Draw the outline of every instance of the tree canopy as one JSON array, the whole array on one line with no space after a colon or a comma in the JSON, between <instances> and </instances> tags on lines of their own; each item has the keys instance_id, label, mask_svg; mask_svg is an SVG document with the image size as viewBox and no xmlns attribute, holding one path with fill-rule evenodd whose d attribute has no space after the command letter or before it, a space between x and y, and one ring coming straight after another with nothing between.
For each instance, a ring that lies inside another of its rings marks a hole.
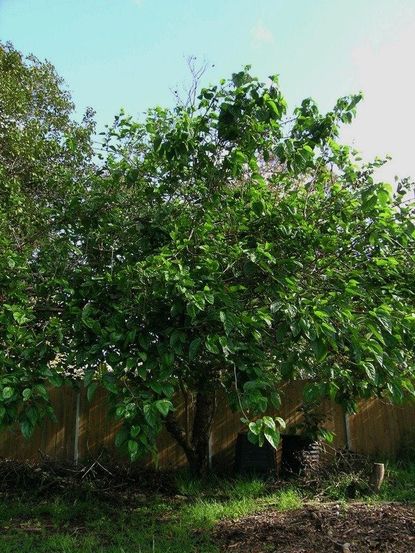
<instances>
[{"instance_id":1,"label":"tree canopy","mask_svg":"<svg viewBox=\"0 0 415 553\"><path fill-rule=\"evenodd\" d=\"M399 181L396 189L375 179L374 173L381 160L364 165L354 151L338 142L340 125L351 122L361 95L340 98L332 110L323 115L309 98L289 115L276 75L265 84L252 77L248 66L217 85L201 89L196 99L170 109L152 108L141 123L121 113L105 135L101 167L87 177L87 185L73 185L81 179L72 169L57 178L65 201L55 202L47 221L50 239L28 246L25 261L38 276L36 287L19 274L13 278L20 290L18 300L7 288L1 313L13 330L3 332L3 419L8 422L19 418L28 434L33 425L24 405L36 406L37 384L11 380L15 374L45 375L54 386L63 378L84 381L90 398L100 384L108 390L116 418L125 422L116 443L127 449L132 458L155 450L155 439L163 425L182 446L193 469L202 473L207 467L208 441L218 392L224 393L233 409L240 411L254 442L277 444L282 419L264 415L271 410L277 414L281 399L281 383L296 379L308 379L305 394L309 402L328 396L353 411L357 398L381 396L400 402L405 394L413 395L415 318L414 309L414 210L407 198L409 181ZM193 398L195 405L193 429L187 433L174 416L178 394ZM42 329L34 368L31 349L21 337ZM7 243L6 274L17 269L12 258L18 246ZM84 151L78 135L78 126L70 134L75 152ZM53 199L55 189L45 192Z\"/></svg>"},{"instance_id":2,"label":"tree canopy","mask_svg":"<svg viewBox=\"0 0 415 553\"><path fill-rule=\"evenodd\" d=\"M0 420L4 426L18 421L23 434L28 437L46 414L54 416L49 404L47 386L62 383L62 377L49 371L48 362L56 356L62 336L59 319L45 308L45 304L68 258L48 259L48 252L53 252L60 240L61 222L75 187L85 186L92 168L92 145L90 137L93 130L92 110L87 112L81 124L76 123L72 117L74 107L67 91L50 63L42 62L33 56L26 58L9 44L0 44L0 391Z\"/></svg>"}]
</instances>

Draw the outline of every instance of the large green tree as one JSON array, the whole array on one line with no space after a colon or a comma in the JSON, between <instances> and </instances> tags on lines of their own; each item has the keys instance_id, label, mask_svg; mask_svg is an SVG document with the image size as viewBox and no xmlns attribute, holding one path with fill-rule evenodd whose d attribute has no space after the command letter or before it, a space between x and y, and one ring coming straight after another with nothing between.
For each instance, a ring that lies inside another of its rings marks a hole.
<instances>
[{"instance_id":1,"label":"large green tree","mask_svg":"<svg viewBox=\"0 0 415 553\"><path fill-rule=\"evenodd\" d=\"M62 233L64 228L61 224L76 188L78 196L86 185L92 166L93 152L91 138L93 130L92 111L88 111L80 124L73 120L74 106L62 81L50 63L40 61L33 56L25 57L10 44L0 44L0 422L5 425L18 422L24 435L29 437L35 425L47 414L53 416L49 401L47 389L50 384L59 384L63 379L49 369L48 362L55 359L63 336L57 313L49 308L56 280L64 273L69 254L62 245L68 242ZM58 243L62 253L59 258L47 258L58 249Z\"/></svg>"},{"instance_id":2,"label":"large green tree","mask_svg":"<svg viewBox=\"0 0 415 553\"><path fill-rule=\"evenodd\" d=\"M217 85L201 90L196 100L170 109L151 109L142 123L120 114L105 137L103 166L84 188L67 188L65 207L59 211L59 235L36 255L44 273L44 293L32 296L34 321L42 307L61 338L46 366L56 376L82 370L90 398L99 384L108 390L116 417L125 422L117 438L118 445L127 448L132 458L155 450L155 439L164 425L182 447L194 472L203 473L208 469L208 443L218 392L223 392L248 425L251 439L277 445L281 420L263 415L270 410L279 413L281 383L300 378L307 378L306 400L330 397L352 410L358 397L383 396L397 401L414 392L414 241L413 205L405 200L409 184L402 180L395 190L373 178L377 163L363 165L351 149L338 143L339 126L352 120L360 95L340 99L331 112L322 115L313 101L307 98L290 117L276 77L263 84L250 76L248 68ZM192 428L182 427L175 415L175 403L180 395L195 404ZM24 362L24 348L12 362Z\"/></svg>"},{"instance_id":3,"label":"large green tree","mask_svg":"<svg viewBox=\"0 0 415 553\"><path fill-rule=\"evenodd\" d=\"M352 410L358 397L388 396L395 400L413 391L414 359L414 239L413 206L405 201L408 184L402 181L394 193L390 185L376 182L372 174L378 163L362 165L348 147L338 144L339 126L352 120L360 95L340 99L332 111L323 115L309 98L287 119L286 104L275 76L266 85L251 77L247 69L218 85L201 90L197 101L170 109L155 108L141 124L121 114L107 136L108 155L103 175L95 179L87 196L80 199L71 223L79 254L68 279L71 297L60 300L70 339L67 362L85 368L90 395L100 381L112 395L116 416L126 422L116 441L127 446L132 457L154 449L155 438L163 424L185 451L193 471L207 471L209 437L218 391L224 391L232 407L240 411L254 440L278 443L278 420L260 416L270 409L279 410L281 382L304 377L310 381L305 393L309 401L328 396ZM175 398L181 394L194 400L193 429L182 428L175 416Z\"/></svg>"}]
</instances>

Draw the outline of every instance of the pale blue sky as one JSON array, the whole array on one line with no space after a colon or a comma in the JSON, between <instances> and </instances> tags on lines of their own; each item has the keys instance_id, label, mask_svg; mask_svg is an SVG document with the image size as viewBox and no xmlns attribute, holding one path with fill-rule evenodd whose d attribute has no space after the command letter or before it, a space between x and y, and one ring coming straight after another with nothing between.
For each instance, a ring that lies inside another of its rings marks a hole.
<instances>
[{"instance_id":1,"label":"pale blue sky","mask_svg":"<svg viewBox=\"0 0 415 553\"><path fill-rule=\"evenodd\" d=\"M11 40L18 49L50 60L65 79L80 112L89 104L96 109L99 125L109 122L121 106L135 116L156 104L172 104L171 88L182 88L188 80L185 58L192 54L215 65L206 75L205 82L212 82L252 63L254 73L263 78L272 73L279 73L282 86L291 106L308 95L314 97L327 110L338 96L363 89L367 96L357 122L344 135L368 155L392 153L395 160L386 176L391 177L393 172L415 175L412 132L415 127L415 117L412 107L415 90L414 66L415 44L415 0L101 0L0 0L0 40Z\"/></svg>"}]
</instances>

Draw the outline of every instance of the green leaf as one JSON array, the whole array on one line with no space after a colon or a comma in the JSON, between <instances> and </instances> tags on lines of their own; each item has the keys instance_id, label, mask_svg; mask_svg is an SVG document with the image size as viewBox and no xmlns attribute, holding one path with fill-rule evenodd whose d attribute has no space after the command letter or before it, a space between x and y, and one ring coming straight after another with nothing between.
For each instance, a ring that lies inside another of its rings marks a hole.
<instances>
[{"instance_id":1,"label":"green leaf","mask_svg":"<svg viewBox=\"0 0 415 553\"><path fill-rule=\"evenodd\" d=\"M140 433L141 431L141 427L138 425L134 425L131 427L130 434L132 438L136 438Z\"/></svg>"},{"instance_id":2,"label":"green leaf","mask_svg":"<svg viewBox=\"0 0 415 553\"><path fill-rule=\"evenodd\" d=\"M175 328L170 336L169 343L170 341L170 346L173 348L179 343L181 342L184 334L181 330Z\"/></svg>"},{"instance_id":3,"label":"green leaf","mask_svg":"<svg viewBox=\"0 0 415 553\"><path fill-rule=\"evenodd\" d=\"M336 330L333 325L327 322L322 322L321 324L321 328L324 329L324 333L329 335L337 333L336 332Z\"/></svg>"},{"instance_id":4,"label":"green leaf","mask_svg":"<svg viewBox=\"0 0 415 553\"><path fill-rule=\"evenodd\" d=\"M87 370L86 372L85 370L84 383L85 387L89 386L92 382L93 379L95 375L95 371L93 370Z\"/></svg>"},{"instance_id":5,"label":"green leaf","mask_svg":"<svg viewBox=\"0 0 415 553\"><path fill-rule=\"evenodd\" d=\"M369 362L362 362L362 367L363 367L369 382L376 383L377 377L377 373L375 368L373 364Z\"/></svg>"},{"instance_id":6,"label":"green leaf","mask_svg":"<svg viewBox=\"0 0 415 553\"><path fill-rule=\"evenodd\" d=\"M156 409L164 416L168 416L167 415L171 409L172 411L173 406L170 400L165 399L161 399L156 401L155 404Z\"/></svg>"},{"instance_id":7,"label":"green leaf","mask_svg":"<svg viewBox=\"0 0 415 553\"><path fill-rule=\"evenodd\" d=\"M30 320L27 316L25 312L18 307L13 305L12 310L12 314L14 319L19 325L23 325Z\"/></svg>"},{"instance_id":8,"label":"green leaf","mask_svg":"<svg viewBox=\"0 0 415 553\"><path fill-rule=\"evenodd\" d=\"M261 420L260 420L253 422L249 423L248 427L250 432L256 436L258 436L260 433L262 429L263 425Z\"/></svg>"},{"instance_id":9,"label":"green leaf","mask_svg":"<svg viewBox=\"0 0 415 553\"><path fill-rule=\"evenodd\" d=\"M280 342L287 336L287 333L289 329L289 325L284 322L277 327L277 328L275 333L277 341Z\"/></svg>"},{"instance_id":10,"label":"green leaf","mask_svg":"<svg viewBox=\"0 0 415 553\"><path fill-rule=\"evenodd\" d=\"M313 341L312 340L311 344L313 351L318 362L322 362L326 357L328 353L328 348L326 343L320 339L317 339Z\"/></svg>"},{"instance_id":11,"label":"green leaf","mask_svg":"<svg viewBox=\"0 0 415 553\"><path fill-rule=\"evenodd\" d=\"M280 436L279 432L273 429L267 427L265 428L264 429L264 435L266 440L271 444L274 449L277 449L280 440Z\"/></svg>"},{"instance_id":12,"label":"green leaf","mask_svg":"<svg viewBox=\"0 0 415 553\"><path fill-rule=\"evenodd\" d=\"M304 144L302 148L307 152L311 154L315 154L314 153L313 147L312 149L308 144Z\"/></svg>"},{"instance_id":13,"label":"green leaf","mask_svg":"<svg viewBox=\"0 0 415 553\"><path fill-rule=\"evenodd\" d=\"M40 418L39 412L36 406L34 405L33 405L28 408L25 413L26 417L30 422L34 427L38 422L39 422Z\"/></svg>"},{"instance_id":14,"label":"green leaf","mask_svg":"<svg viewBox=\"0 0 415 553\"><path fill-rule=\"evenodd\" d=\"M148 358L148 356L146 352L142 351L138 353L139 356L142 361L142 362L146 362Z\"/></svg>"},{"instance_id":15,"label":"green leaf","mask_svg":"<svg viewBox=\"0 0 415 553\"><path fill-rule=\"evenodd\" d=\"M32 394L32 390L29 388L25 388L22 393L23 399L24 401L28 401L31 398Z\"/></svg>"},{"instance_id":16,"label":"green leaf","mask_svg":"<svg viewBox=\"0 0 415 553\"><path fill-rule=\"evenodd\" d=\"M118 387L115 378L112 374L105 374L102 379L103 386L109 391L112 393L116 394L118 391Z\"/></svg>"},{"instance_id":17,"label":"green leaf","mask_svg":"<svg viewBox=\"0 0 415 553\"><path fill-rule=\"evenodd\" d=\"M126 427L122 427L117 433L115 439L115 443L116 447L121 447L127 440L129 436L129 432L127 428Z\"/></svg>"},{"instance_id":18,"label":"green leaf","mask_svg":"<svg viewBox=\"0 0 415 553\"><path fill-rule=\"evenodd\" d=\"M250 278L254 276L257 272L258 271L258 267L255 263L251 261L247 261L244 265L243 269L246 276L246 277Z\"/></svg>"},{"instance_id":19,"label":"green leaf","mask_svg":"<svg viewBox=\"0 0 415 553\"><path fill-rule=\"evenodd\" d=\"M208 336L206 337L205 346L206 348L210 353L217 354L219 353L219 348L216 341L219 338L216 336Z\"/></svg>"},{"instance_id":20,"label":"green leaf","mask_svg":"<svg viewBox=\"0 0 415 553\"><path fill-rule=\"evenodd\" d=\"M275 422L273 418L269 416L264 416L262 419L266 427L272 430L275 430L276 428Z\"/></svg>"},{"instance_id":21,"label":"green leaf","mask_svg":"<svg viewBox=\"0 0 415 553\"><path fill-rule=\"evenodd\" d=\"M64 382L64 380L62 376L61 375L53 374L48 378L51 384L56 387L61 387Z\"/></svg>"},{"instance_id":22,"label":"green leaf","mask_svg":"<svg viewBox=\"0 0 415 553\"><path fill-rule=\"evenodd\" d=\"M257 216L261 216L263 214L264 210L264 205L262 201L254 201L252 205L252 208L254 212ZM256 270L256 267L255 268Z\"/></svg>"},{"instance_id":23,"label":"green leaf","mask_svg":"<svg viewBox=\"0 0 415 553\"><path fill-rule=\"evenodd\" d=\"M280 417L275 417L275 420L283 430L286 428L286 424L285 420Z\"/></svg>"},{"instance_id":24,"label":"green leaf","mask_svg":"<svg viewBox=\"0 0 415 553\"><path fill-rule=\"evenodd\" d=\"M21 422L20 426L21 432L23 436L25 439L29 439L32 435L34 430L34 428L32 424L29 420L25 420Z\"/></svg>"},{"instance_id":25,"label":"green leaf","mask_svg":"<svg viewBox=\"0 0 415 553\"><path fill-rule=\"evenodd\" d=\"M128 440L128 451L131 458L134 459L137 455L139 448L138 443L134 440L130 440L132 439Z\"/></svg>"},{"instance_id":26,"label":"green leaf","mask_svg":"<svg viewBox=\"0 0 415 553\"><path fill-rule=\"evenodd\" d=\"M328 318L328 314L326 312L319 310L314 310L314 313L317 317L321 319L325 319Z\"/></svg>"},{"instance_id":27,"label":"green leaf","mask_svg":"<svg viewBox=\"0 0 415 553\"><path fill-rule=\"evenodd\" d=\"M11 398L14 395L14 391L12 387L7 386L3 388L3 390L2 395L5 400L7 400Z\"/></svg>"},{"instance_id":28,"label":"green leaf","mask_svg":"<svg viewBox=\"0 0 415 553\"><path fill-rule=\"evenodd\" d=\"M158 420L158 416L157 418L155 411L154 413L153 405L149 404L145 404L143 409L144 413L144 416L147 423L151 428L156 428Z\"/></svg>"},{"instance_id":29,"label":"green leaf","mask_svg":"<svg viewBox=\"0 0 415 553\"><path fill-rule=\"evenodd\" d=\"M201 338L196 338L190 343L189 348L189 358L190 360L194 360L199 350L201 342Z\"/></svg>"},{"instance_id":30,"label":"green leaf","mask_svg":"<svg viewBox=\"0 0 415 553\"><path fill-rule=\"evenodd\" d=\"M45 387L45 386L39 384L34 387L33 390L36 394L46 401L50 400L49 399L48 393L46 388Z\"/></svg>"}]
</instances>

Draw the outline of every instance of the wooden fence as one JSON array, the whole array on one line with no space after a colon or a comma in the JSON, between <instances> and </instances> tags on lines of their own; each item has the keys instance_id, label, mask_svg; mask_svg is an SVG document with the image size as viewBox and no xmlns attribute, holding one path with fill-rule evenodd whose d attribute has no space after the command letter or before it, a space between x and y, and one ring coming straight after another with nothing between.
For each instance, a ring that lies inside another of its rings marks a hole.
<instances>
[{"instance_id":1,"label":"wooden fence","mask_svg":"<svg viewBox=\"0 0 415 553\"><path fill-rule=\"evenodd\" d=\"M89 403L84 392L78 393L71 388L53 389L51 395L59 423L47 421L35 433L31 440L26 441L16 429L5 430L0 436L0 457L21 460L40 460L44 455L59 461L75 461L95 458L103 451L113 460L129 462L115 449L114 440L119 427L108 415L107 397L105 391L98 390L93 401ZM326 415L326 427L335 433L334 447L344 447L348 444L352 450L360 453L390 457L396 456L403 447L411 446L415 449L415 405L393 406L378 400L361 401L359 413L347 418L341 407L328 401L322 403L321 409ZM236 436L241 430L240 414L231 412L224 401L220 399L214 422L210 445L213 468L233 467ZM164 431L158 441L159 458L157 466L161 469L175 469L186 465L186 460L182 450ZM285 387L282 406L279 415L286 419L289 425L299 422L298 409L302 401L303 382L295 382ZM184 406L180 403L177 409L178 415L184 419ZM146 459L139 462L145 466L151 465L153 461Z\"/></svg>"}]
</instances>

